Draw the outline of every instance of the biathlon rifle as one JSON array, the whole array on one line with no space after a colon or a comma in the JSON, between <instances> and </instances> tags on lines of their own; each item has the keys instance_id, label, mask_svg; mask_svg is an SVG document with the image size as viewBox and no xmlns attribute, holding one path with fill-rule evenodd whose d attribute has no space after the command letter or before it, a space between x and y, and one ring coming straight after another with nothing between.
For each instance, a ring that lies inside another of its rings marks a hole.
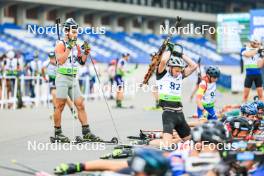
<instances>
[{"instance_id":1,"label":"biathlon rifle","mask_svg":"<svg viewBox=\"0 0 264 176\"><path fill-rule=\"evenodd\" d=\"M159 64L161 60L161 57L167 46L171 39L172 35L173 34L169 33L165 40L163 42L158 51L159 52L157 52L152 56L151 63L149 66L148 70L144 77L143 84L148 84L148 82L150 78L153 74L156 68ZM175 26L177 30L180 25L181 21L181 17L177 16L176 22Z\"/></svg>"}]
</instances>

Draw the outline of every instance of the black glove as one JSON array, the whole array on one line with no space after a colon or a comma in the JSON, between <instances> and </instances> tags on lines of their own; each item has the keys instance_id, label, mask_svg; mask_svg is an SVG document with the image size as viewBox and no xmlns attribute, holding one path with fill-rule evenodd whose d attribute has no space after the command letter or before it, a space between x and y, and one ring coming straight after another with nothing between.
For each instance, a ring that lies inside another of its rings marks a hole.
<instances>
[{"instance_id":1,"label":"black glove","mask_svg":"<svg viewBox=\"0 0 264 176\"><path fill-rule=\"evenodd\" d=\"M262 48L260 49L258 49L258 53L259 53L261 57L264 57L264 49Z\"/></svg>"},{"instance_id":2,"label":"black glove","mask_svg":"<svg viewBox=\"0 0 264 176\"><path fill-rule=\"evenodd\" d=\"M80 55L79 57L78 55L77 60L80 65L84 65L86 63L82 61L82 57Z\"/></svg>"},{"instance_id":3,"label":"black glove","mask_svg":"<svg viewBox=\"0 0 264 176\"><path fill-rule=\"evenodd\" d=\"M89 44L87 44L89 43L85 41L82 46L83 51L84 49L84 54L87 55L90 53L91 48Z\"/></svg>"},{"instance_id":4,"label":"black glove","mask_svg":"<svg viewBox=\"0 0 264 176\"><path fill-rule=\"evenodd\" d=\"M74 163L64 164L66 163L62 163L54 169L54 173L60 175L71 174L73 173L80 172L84 171L85 168L84 164L80 163L72 164Z\"/></svg>"},{"instance_id":5,"label":"black glove","mask_svg":"<svg viewBox=\"0 0 264 176\"><path fill-rule=\"evenodd\" d=\"M180 53L176 51L174 51L173 50L172 55L177 57L182 58L183 53Z\"/></svg>"},{"instance_id":6,"label":"black glove","mask_svg":"<svg viewBox=\"0 0 264 176\"><path fill-rule=\"evenodd\" d=\"M75 39L68 39L70 40L66 43L66 47L69 49L72 49L76 44L77 40Z\"/></svg>"}]
</instances>

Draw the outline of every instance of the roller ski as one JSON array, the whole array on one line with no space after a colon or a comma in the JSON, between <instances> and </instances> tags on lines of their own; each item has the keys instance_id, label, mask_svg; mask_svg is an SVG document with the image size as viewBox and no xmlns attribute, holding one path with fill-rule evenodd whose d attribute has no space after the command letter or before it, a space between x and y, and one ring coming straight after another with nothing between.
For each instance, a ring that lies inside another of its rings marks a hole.
<instances>
[{"instance_id":1,"label":"roller ski","mask_svg":"<svg viewBox=\"0 0 264 176\"><path fill-rule=\"evenodd\" d=\"M100 157L100 159L118 159L127 158L133 156L134 151L133 151L132 147L128 147L120 146L116 148L115 146L114 151L113 149L112 153L107 154Z\"/></svg>"},{"instance_id":2,"label":"roller ski","mask_svg":"<svg viewBox=\"0 0 264 176\"><path fill-rule=\"evenodd\" d=\"M92 133L88 133L82 137L80 136L76 136L74 142L75 144L82 143L91 142L89 143L94 142L102 143L113 144L118 144L118 139L115 137L114 137L110 140L109 141L101 139L100 137L96 136Z\"/></svg>"},{"instance_id":3,"label":"roller ski","mask_svg":"<svg viewBox=\"0 0 264 176\"><path fill-rule=\"evenodd\" d=\"M157 129L157 131L153 131L149 130L150 131L144 130L140 130L139 136L129 136L126 138L130 139L135 140L140 140L155 139L160 139L162 136L162 131L158 131Z\"/></svg>"},{"instance_id":4,"label":"roller ski","mask_svg":"<svg viewBox=\"0 0 264 176\"><path fill-rule=\"evenodd\" d=\"M118 109L134 109L134 106L133 105L127 106L120 105L122 106L118 105L117 106L113 106L113 108Z\"/></svg>"},{"instance_id":5,"label":"roller ski","mask_svg":"<svg viewBox=\"0 0 264 176\"><path fill-rule=\"evenodd\" d=\"M56 137L50 137L50 142L53 143L70 143L71 142L70 139L61 133L62 134L58 134L54 136Z\"/></svg>"}]
</instances>

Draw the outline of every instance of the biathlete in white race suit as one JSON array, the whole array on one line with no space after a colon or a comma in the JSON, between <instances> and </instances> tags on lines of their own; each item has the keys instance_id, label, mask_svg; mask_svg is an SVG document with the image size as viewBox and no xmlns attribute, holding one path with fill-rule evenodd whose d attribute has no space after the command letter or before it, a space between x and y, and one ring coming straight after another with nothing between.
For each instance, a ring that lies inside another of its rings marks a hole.
<instances>
[{"instance_id":1,"label":"biathlete in white race suit","mask_svg":"<svg viewBox=\"0 0 264 176\"><path fill-rule=\"evenodd\" d=\"M259 100L264 101L263 96L262 78L262 74L260 68L261 67L263 66L261 58L263 58L264 57L261 53L263 52L263 49L261 49L261 41L260 37L253 35L252 35L250 39L250 43L244 48L241 51L241 55L243 59L244 65L246 72L246 76L244 84L243 100L243 104L247 102L251 87L254 81L256 88L259 99Z\"/></svg>"},{"instance_id":2,"label":"biathlete in white race suit","mask_svg":"<svg viewBox=\"0 0 264 176\"><path fill-rule=\"evenodd\" d=\"M199 87L196 94L197 111L198 117L201 121L213 120L217 120L217 117L215 112L214 107L216 92L216 82L220 75L220 71L218 67L212 66L208 66L210 67L206 68L206 76L202 78L201 83L200 81Z\"/></svg>"},{"instance_id":3,"label":"biathlete in white race suit","mask_svg":"<svg viewBox=\"0 0 264 176\"><path fill-rule=\"evenodd\" d=\"M116 102L116 107L118 108L122 108L122 101L124 98L124 82L123 78L125 75L125 74L129 72L127 69L127 64L130 54L126 53L128 54L123 54L121 59L118 59L117 63L116 64L116 71L115 80L117 85Z\"/></svg>"},{"instance_id":4,"label":"biathlete in white race suit","mask_svg":"<svg viewBox=\"0 0 264 176\"><path fill-rule=\"evenodd\" d=\"M114 82L116 71L116 64L117 60L116 59L112 59L114 60L111 60L109 64L107 69L107 73L109 78L110 88L110 99L114 99L113 95L112 94Z\"/></svg>"},{"instance_id":5,"label":"biathlete in white race suit","mask_svg":"<svg viewBox=\"0 0 264 176\"><path fill-rule=\"evenodd\" d=\"M186 121L182 110L183 106L181 102L182 100L182 85L183 79L187 77L194 72L197 68L197 64L190 58L184 54L177 52L174 44L173 49L167 50L163 53L161 61L156 72L158 89L160 106L163 108L162 120L163 124L163 139L157 139L149 142L150 145L160 146L161 145L169 147L174 143L178 142L180 141L173 141L173 130L175 129L181 139L185 141L190 139L190 128ZM165 67L168 66L168 69Z\"/></svg>"},{"instance_id":6,"label":"biathlete in white race suit","mask_svg":"<svg viewBox=\"0 0 264 176\"><path fill-rule=\"evenodd\" d=\"M54 117L55 139L68 142L69 138L63 135L61 127L61 115L65 105L67 101L67 97L70 96L76 107L77 111L78 117L82 126L83 139L93 141L101 141L101 139L93 134L90 130L88 123L87 117L84 104L84 99L81 94L79 85L78 80L76 76L78 72L78 65L84 65L90 52L90 47L87 42L84 42L82 46L77 44L78 28L78 24L72 18L68 18L64 24L65 36L63 40L58 42L55 48L55 52L58 66L56 78L55 82L57 91L56 92L56 107Z\"/></svg>"},{"instance_id":7,"label":"biathlete in white race suit","mask_svg":"<svg viewBox=\"0 0 264 176\"><path fill-rule=\"evenodd\" d=\"M55 83L57 68L55 54L55 52L50 52L48 56L50 57L44 62L43 61L42 70L42 76L45 82L48 82L49 86L49 90L48 90L52 96L52 101L54 109L55 112L56 102L56 88ZM73 103L68 96L67 100L67 104L69 107L72 113L74 114L75 118L77 118L77 115L73 108ZM52 119L53 117L54 112L51 116ZM46 72L48 77L47 79L46 74Z\"/></svg>"}]
</instances>

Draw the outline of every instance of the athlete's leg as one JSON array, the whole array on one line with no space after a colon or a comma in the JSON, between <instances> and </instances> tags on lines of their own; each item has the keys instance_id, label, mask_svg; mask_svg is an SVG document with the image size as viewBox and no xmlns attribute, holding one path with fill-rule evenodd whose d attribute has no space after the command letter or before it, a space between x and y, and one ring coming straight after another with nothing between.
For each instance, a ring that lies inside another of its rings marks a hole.
<instances>
[{"instance_id":1,"label":"athlete's leg","mask_svg":"<svg viewBox=\"0 0 264 176\"><path fill-rule=\"evenodd\" d=\"M173 135L174 123L172 119L174 118L173 113L175 112L169 111L163 111L162 117L163 127L163 138L161 139L156 139L149 142L149 145L151 145L159 147L171 147L174 141L173 140Z\"/></svg>"},{"instance_id":2,"label":"athlete's leg","mask_svg":"<svg viewBox=\"0 0 264 176\"><path fill-rule=\"evenodd\" d=\"M211 108L204 108L207 110L208 114L208 115L207 119L210 120L217 120L217 117L215 112L214 107L209 107Z\"/></svg>"},{"instance_id":3,"label":"athlete's leg","mask_svg":"<svg viewBox=\"0 0 264 176\"><path fill-rule=\"evenodd\" d=\"M11 95L11 83L10 79L6 79L6 87L7 95L7 99L9 99Z\"/></svg>"},{"instance_id":4,"label":"athlete's leg","mask_svg":"<svg viewBox=\"0 0 264 176\"><path fill-rule=\"evenodd\" d=\"M184 115L182 111L178 111L180 112L174 112L175 116L173 120L174 120L175 127L174 127L178 134L180 138L184 141L190 140L191 139L190 130L191 132L190 128L187 123L185 119Z\"/></svg>"},{"instance_id":5,"label":"athlete's leg","mask_svg":"<svg viewBox=\"0 0 264 176\"><path fill-rule=\"evenodd\" d=\"M198 118L202 118L203 114L203 112L197 105L197 112Z\"/></svg>"},{"instance_id":6,"label":"athlete's leg","mask_svg":"<svg viewBox=\"0 0 264 176\"><path fill-rule=\"evenodd\" d=\"M61 115L66 103L66 97L65 99L57 98L56 99L56 105L54 113L54 126L57 127L61 127Z\"/></svg>"},{"instance_id":7,"label":"athlete's leg","mask_svg":"<svg viewBox=\"0 0 264 176\"><path fill-rule=\"evenodd\" d=\"M56 105L54 115L54 121L55 135L60 136L63 138L68 138L63 135L62 136L61 123L61 116L67 100L68 95L69 85L68 77L63 75L58 74L55 81L56 87ZM68 142L68 139L67 140Z\"/></svg>"},{"instance_id":8,"label":"athlete's leg","mask_svg":"<svg viewBox=\"0 0 264 176\"><path fill-rule=\"evenodd\" d=\"M87 115L86 115L84 103L84 98L80 96L79 98L78 96L78 98L74 100L74 103L76 107L78 113L78 117L82 126L87 125L88 125Z\"/></svg>"},{"instance_id":9,"label":"athlete's leg","mask_svg":"<svg viewBox=\"0 0 264 176\"><path fill-rule=\"evenodd\" d=\"M129 163L125 160L121 161L105 160L96 160L92 161L89 161L85 162L85 171L118 171L125 168L129 167L128 164Z\"/></svg>"},{"instance_id":10,"label":"athlete's leg","mask_svg":"<svg viewBox=\"0 0 264 176\"><path fill-rule=\"evenodd\" d=\"M257 87L259 88L256 88L259 99L259 100L264 101L263 94L263 88L261 87Z\"/></svg>"},{"instance_id":11,"label":"athlete's leg","mask_svg":"<svg viewBox=\"0 0 264 176\"><path fill-rule=\"evenodd\" d=\"M82 126L82 130L83 138L89 140L98 141L100 141L103 140L93 134L91 132L90 128L88 124L88 118L86 114L84 102L84 98L83 98L81 93L80 90L79 83L78 85L77 80L73 80L74 82L74 87L69 89L69 95L70 97L73 101L76 107L79 120Z\"/></svg>"},{"instance_id":12,"label":"athlete's leg","mask_svg":"<svg viewBox=\"0 0 264 176\"><path fill-rule=\"evenodd\" d=\"M175 142L177 141L173 140L173 135L169 133L163 133L163 135L162 139L155 139L150 141L149 144L149 145L157 147L171 147L174 141ZM179 142L178 140L177 142Z\"/></svg>"},{"instance_id":13,"label":"athlete's leg","mask_svg":"<svg viewBox=\"0 0 264 176\"><path fill-rule=\"evenodd\" d=\"M204 117L203 110L202 110L198 107L197 107L198 121L195 123L194 123L191 125L191 123L188 124L191 126L196 126L200 125L206 122L207 122L207 117Z\"/></svg>"},{"instance_id":14,"label":"athlete's leg","mask_svg":"<svg viewBox=\"0 0 264 176\"><path fill-rule=\"evenodd\" d=\"M116 106L118 107L122 107L123 93L123 81L121 77L122 76L117 75L115 78L116 84L117 82L117 86L116 101Z\"/></svg>"},{"instance_id":15,"label":"athlete's leg","mask_svg":"<svg viewBox=\"0 0 264 176\"><path fill-rule=\"evenodd\" d=\"M243 103L246 103L247 102L251 87L252 87L253 81L253 76L251 75L247 75L245 79L244 85L243 98Z\"/></svg>"},{"instance_id":16,"label":"athlete's leg","mask_svg":"<svg viewBox=\"0 0 264 176\"><path fill-rule=\"evenodd\" d=\"M262 81L262 77L263 76L260 75L256 76L256 77L254 81L255 81L255 82L257 93L259 100L263 101L263 92Z\"/></svg>"},{"instance_id":17,"label":"athlete's leg","mask_svg":"<svg viewBox=\"0 0 264 176\"><path fill-rule=\"evenodd\" d=\"M246 88L245 86L243 93L243 103L246 103L247 102L250 91L250 88Z\"/></svg>"},{"instance_id":18,"label":"athlete's leg","mask_svg":"<svg viewBox=\"0 0 264 176\"><path fill-rule=\"evenodd\" d=\"M52 88L51 90L52 102L55 109L56 106L56 89Z\"/></svg>"}]
</instances>

